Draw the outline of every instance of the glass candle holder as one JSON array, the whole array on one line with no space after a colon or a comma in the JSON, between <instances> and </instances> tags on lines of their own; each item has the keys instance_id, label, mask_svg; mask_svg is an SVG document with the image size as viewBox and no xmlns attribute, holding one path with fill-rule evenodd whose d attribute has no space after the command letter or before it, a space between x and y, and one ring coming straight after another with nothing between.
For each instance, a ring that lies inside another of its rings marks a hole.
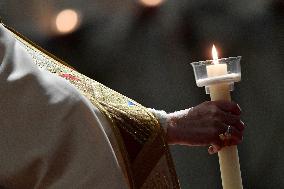
<instances>
[{"instance_id":1,"label":"glass candle holder","mask_svg":"<svg viewBox=\"0 0 284 189\"><path fill-rule=\"evenodd\" d=\"M210 92L209 87L210 85L214 85L222 83L228 83L230 87L230 91L233 91L234 87L234 82L239 82L241 79L241 66L240 64L241 56L237 56L239 57L233 57L218 59L218 64L214 64L215 60L209 60L196 62L192 62L191 64L193 68L195 77L196 83L198 87L203 87L205 86L206 93L209 94ZM217 72L216 74L209 74L209 70L213 70ZM220 68L222 68L222 72L218 73L218 69L219 69L220 72Z\"/></svg>"}]
</instances>

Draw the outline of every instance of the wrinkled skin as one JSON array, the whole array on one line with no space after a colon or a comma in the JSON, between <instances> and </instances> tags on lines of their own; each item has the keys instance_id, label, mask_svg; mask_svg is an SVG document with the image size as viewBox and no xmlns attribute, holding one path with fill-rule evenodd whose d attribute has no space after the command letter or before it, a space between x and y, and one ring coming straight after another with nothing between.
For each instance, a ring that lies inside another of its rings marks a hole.
<instances>
[{"instance_id":1,"label":"wrinkled skin","mask_svg":"<svg viewBox=\"0 0 284 189\"><path fill-rule=\"evenodd\" d=\"M241 110L239 106L235 102L221 101L207 101L209 102L204 102L194 107L183 116L177 117L173 114L169 114L170 119L168 128L167 129L167 139L169 144L178 144L192 146L206 146L210 145L207 151L211 154L218 152L222 147L226 146L235 145L239 144L242 140L243 136L243 132L245 127L244 123L240 120ZM231 138L224 141L220 139L219 135L227 131L228 125L230 125L232 129L232 134Z\"/></svg>"}]
</instances>

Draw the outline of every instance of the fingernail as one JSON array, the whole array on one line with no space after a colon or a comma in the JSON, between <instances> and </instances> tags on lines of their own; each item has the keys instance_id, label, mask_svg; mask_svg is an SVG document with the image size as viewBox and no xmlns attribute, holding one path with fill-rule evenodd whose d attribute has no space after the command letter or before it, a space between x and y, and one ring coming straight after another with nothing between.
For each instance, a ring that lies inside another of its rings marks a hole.
<instances>
[{"instance_id":1,"label":"fingernail","mask_svg":"<svg viewBox=\"0 0 284 189\"><path fill-rule=\"evenodd\" d=\"M213 147L211 145L208 149L209 154L213 154L214 152Z\"/></svg>"}]
</instances>

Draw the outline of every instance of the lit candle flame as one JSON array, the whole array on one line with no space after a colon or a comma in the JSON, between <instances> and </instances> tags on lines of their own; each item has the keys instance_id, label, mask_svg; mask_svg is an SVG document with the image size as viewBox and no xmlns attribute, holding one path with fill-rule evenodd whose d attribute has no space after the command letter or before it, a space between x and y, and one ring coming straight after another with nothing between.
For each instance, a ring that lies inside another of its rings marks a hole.
<instances>
[{"instance_id":1,"label":"lit candle flame","mask_svg":"<svg viewBox=\"0 0 284 189\"><path fill-rule=\"evenodd\" d=\"M215 64L219 64L218 59L218 54L216 49L213 43L212 51L213 63Z\"/></svg>"}]
</instances>

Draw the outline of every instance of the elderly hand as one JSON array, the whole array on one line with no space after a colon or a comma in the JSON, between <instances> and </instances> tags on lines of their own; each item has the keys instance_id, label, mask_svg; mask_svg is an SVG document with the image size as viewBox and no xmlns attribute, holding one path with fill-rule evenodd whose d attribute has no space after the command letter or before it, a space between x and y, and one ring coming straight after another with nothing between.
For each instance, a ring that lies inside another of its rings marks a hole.
<instances>
[{"instance_id":1,"label":"elderly hand","mask_svg":"<svg viewBox=\"0 0 284 189\"><path fill-rule=\"evenodd\" d=\"M211 145L208 150L209 154L213 154L219 151L222 147L226 146L235 145L239 144L242 140L243 136L244 124L240 119L241 110L237 104L233 102L225 101L209 101L200 104L192 108L188 111L183 111L183 113L178 115L174 113L169 114L169 125L167 129L167 139L170 144L179 144L193 146L206 146ZM228 128L230 125L229 132L228 134Z\"/></svg>"}]
</instances>

